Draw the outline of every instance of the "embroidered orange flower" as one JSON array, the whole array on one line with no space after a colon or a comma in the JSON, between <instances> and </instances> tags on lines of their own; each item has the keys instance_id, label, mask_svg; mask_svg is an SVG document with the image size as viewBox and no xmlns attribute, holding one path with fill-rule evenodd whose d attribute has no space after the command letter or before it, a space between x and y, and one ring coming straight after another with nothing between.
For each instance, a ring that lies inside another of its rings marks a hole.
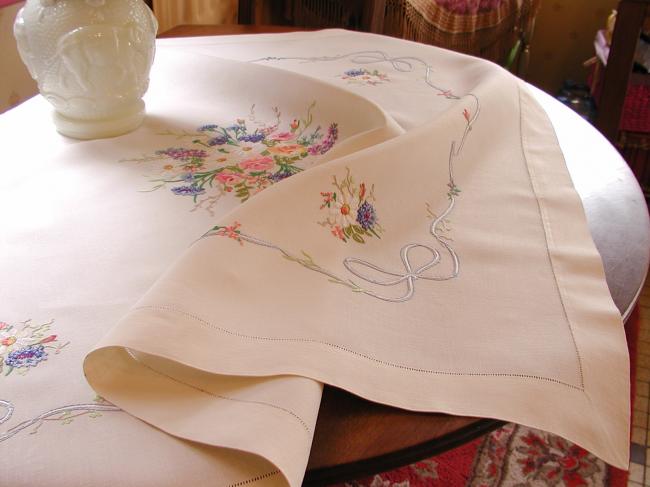
<instances>
[{"instance_id":1,"label":"embroidered orange flower","mask_svg":"<svg viewBox=\"0 0 650 487\"><path fill-rule=\"evenodd\" d=\"M268 148L268 152L281 155L289 155L298 152L303 152L305 148L299 144L291 144L289 145L280 145Z\"/></svg>"},{"instance_id":2,"label":"embroidered orange flower","mask_svg":"<svg viewBox=\"0 0 650 487\"><path fill-rule=\"evenodd\" d=\"M214 227L217 228L215 235L224 236L233 239L237 241L243 246L243 241L242 241L239 229L241 225L238 221L234 221L232 225L226 226Z\"/></svg>"},{"instance_id":3,"label":"embroidered orange flower","mask_svg":"<svg viewBox=\"0 0 650 487\"><path fill-rule=\"evenodd\" d=\"M334 203L335 201L334 192L322 192L320 193L323 198L323 203L320 207L321 210L322 208L326 207L330 208L333 201Z\"/></svg>"},{"instance_id":4,"label":"embroidered orange flower","mask_svg":"<svg viewBox=\"0 0 650 487\"><path fill-rule=\"evenodd\" d=\"M336 237L344 241L345 241L345 236L343 231L340 226L336 225L333 229L332 227L331 233Z\"/></svg>"}]
</instances>

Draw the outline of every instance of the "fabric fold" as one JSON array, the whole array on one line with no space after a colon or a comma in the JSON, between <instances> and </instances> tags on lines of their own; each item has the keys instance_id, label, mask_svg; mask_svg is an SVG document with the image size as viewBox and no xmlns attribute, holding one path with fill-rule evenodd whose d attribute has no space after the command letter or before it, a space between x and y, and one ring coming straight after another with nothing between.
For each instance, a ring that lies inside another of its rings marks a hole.
<instances>
[{"instance_id":1,"label":"fabric fold","mask_svg":"<svg viewBox=\"0 0 650 487\"><path fill-rule=\"evenodd\" d=\"M115 347L93 357L89 362L86 371L96 391L124 410L150 424L178 437L209 445L222 447L243 452L244 458L255 455L269 463L260 475L268 474L276 482L278 474L284 476L289 485L300 485L305 472L322 392L322 384L303 377L281 377L266 379L214 375L193 370L177 361L164 360ZM241 477L222 478L223 486L241 481Z\"/></svg>"},{"instance_id":2,"label":"fabric fold","mask_svg":"<svg viewBox=\"0 0 650 487\"><path fill-rule=\"evenodd\" d=\"M84 366L88 382L107 399L164 431L190 440L254 453L278 467L292 486L299 485L311 436L322 383L332 384L368 399L406 409L498 418L550 431L574 441L617 467L627 468L629 432L629 365L621 320L605 284L602 263L589 234L580 200L572 184L548 118L520 81L496 67L482 71L468 94L434 87L447 103L436 119L402 135L313 167L265 190L209 227L86 358ZM228 426L205 428L207 418L222 418ZM255 435L257 421L268 424L268 436ZM239 435L234 422L242 420Z\"/></svg>"}]
</instances>

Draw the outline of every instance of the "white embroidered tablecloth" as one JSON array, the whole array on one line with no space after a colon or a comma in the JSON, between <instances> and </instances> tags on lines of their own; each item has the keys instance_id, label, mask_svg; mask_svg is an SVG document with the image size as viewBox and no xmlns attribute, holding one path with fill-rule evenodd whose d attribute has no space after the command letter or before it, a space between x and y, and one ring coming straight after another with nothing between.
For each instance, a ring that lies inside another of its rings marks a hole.
<instances>
[{"instance_id":1,"label":"white embroidered tablecloth","mask_svg":"<svg viewBox=\"0 0 650 487\"><path fill-rule=\"evenodd\" d=\"M389 38L338 31L311 33L160 41L147 99L148 119L138 131L115 139L77 143L59 136L45 117L46 103L37 98L0 117L4 153L0 200L4 236L0 243L3 315L0 325L0 485L24 485L299 485L305 471L324 382L336 385L369 399L407 409L499 418L551 431L578 443L618 467L627 468L629 432L629 374L624 332L550 122L523 84L492 64L435 48Z\"/></svg>"}]
</instances>

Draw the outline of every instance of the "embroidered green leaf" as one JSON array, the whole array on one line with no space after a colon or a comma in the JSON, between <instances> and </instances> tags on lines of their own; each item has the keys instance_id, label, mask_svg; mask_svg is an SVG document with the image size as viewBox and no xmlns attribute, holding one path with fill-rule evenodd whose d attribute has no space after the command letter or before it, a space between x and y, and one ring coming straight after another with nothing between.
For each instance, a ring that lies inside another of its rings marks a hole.
<instances>
[{"instance_id":1,"label":"embroidered green leaf","mask_svg":"<svg viewBox=\"0 0 650 487\"><path fill-rule=\"evenodd\" d=\"M250 188L243 182L239 183L237 183L234 187L236 196L243 202L250 198L251 194L250 193Z\"/></svg>"}]
</instances>

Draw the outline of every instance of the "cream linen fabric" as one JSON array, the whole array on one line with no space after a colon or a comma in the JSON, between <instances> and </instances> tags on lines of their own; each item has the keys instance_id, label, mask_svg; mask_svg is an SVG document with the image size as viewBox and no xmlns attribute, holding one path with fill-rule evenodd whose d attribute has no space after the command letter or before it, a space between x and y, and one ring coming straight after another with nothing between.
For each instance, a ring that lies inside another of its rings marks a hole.
<instances>
[{"instance_id":1,"label":"cream linen fabric","mask_svg":"<svg viewBox=\"0 0 650 487\"><path fill-rule=\"evenodd\" d=\"M435 66L427 79L434 120L390 141L316 167L270 189L228 215L206 237L195 243L88 357L85 369L90 382L99 393L146 421L183 438L252 451L272 460L294 486L300 481L291 467L261 451L257 435L243 448L241 434L234 445L218 426L213 433L202 426L219 411L221 375L268 377L291 374L340 386L368 399L408 409L496 417L555 432L582 445L619 467L626 467L629 417L627 356L620 319L609 297L600 263L549 122L521 83L493 66L463 58L464 68L445 66L449 53L422 63L419 57L402 60L369 51L352 56L357 63L385 61L398 67ZM380 234L365 233L363 244L335 233L346 225L341 199L345 193L353 212L362 209L361 182L373 192L372 206ZM339 59L335 58L267 59L263 62L298 61L320 66ZM224 422L247 423L228 409ZM162 332L169 340L151 340L151 335ZM175 418L191 416L195 421L179 424ZM445 81L438 81L436 72L446 73Z\"/></svg>"},{"instance_id":2,"label":"cream linen fabric","mask_svg":"<svg viewBox=\"0 0 650 487\"><path fill-rule=\"evenodd\" d=\"M307 135L320 126L323 134L332 123L337 123L337 140L325 154L311 154L293 165L304 169L403 133L378 106L342 89L270 67L245 64L163 49L158 51L147 99L147 121L138 131L115 139L78 142L57 135L49 117L50 107L39 97L0 117L3 175L0 194L0 219L3 229L0 241L0 271L5 285L0 286L0 485L27 486L129 486L228 485L255 480L260 485L277 485L278 469L260 456L182 441L149 426L98 397L86 383L81 366L85 355L147 290L178 255L241 200L234 194L226 193L211 206L202 198L216 194L217 182L194 202L192 196L176 195L169 188L187 185L182 180L154 190L161 180L183 179L163 166L184 163L156 152L181 147L203 149L210 154L205 163L215 165L220 145L204 147L191 141L205 133L196 129L205 124L235 125L246 122L251 136L255 129L271 129L271 135L283 139L293 122L312 118ZM303 475L323 385L302 377L278 377L271 381L224 379L218 389L233 399L224 403L249 416L249 431L259 437L259 453L288 468L293 478ZM241 155L228 154L230 164L249 160L248 153L258 153L255 142L240 142ZM262 429L275 428L274 434L286 442L286 448L271 452L270 440L258 434ZM245 426L227 421L233 427L229 433L219 426L235 448ZM30 367L20 352L33 359Z\"/></svg>"},{"instance_id":3,"label":"cream linen fabric","mask_svg":"<svg viewBox=\"0 0 650 487\"><path fill-rule=\"evenodd\" d=\"M629 375L623 329L606 287L601 266L549 121L524 87L494 65L430 47L368 35L328 31L320 33L161 41L148 100L148 123L134 134L108 141L69 143L52 133L37 99L0 118L1 132L10 143L13 164L3 187L2 209L12 205L0 260L3 277L13 285L2 290L1 301L10 304L7 321L56 319L57 331L71 338L71 344L21 376L14 372L3 379L0 421L8 434L0 436L0 484L37 485L299 485L306 465L323 382L339 385L367 398L406 408L502 418L553 431L577 442L616 466L627 467ZM239 199L225 196L209 210L163 188L145 192L159 162L147 159L159 148L189 146L181 131L246 116L253 102L261 112L280 105L288 121L314 100L316 126L339 122L340 139L326 155L305 159L305 171L270 187L238 207ZM361 218L369 229L363 242L337 240L334 222L350 223L365 200L369 205ZM350 172L352 196L346 221L339 201L321 209L324 200ZM85 359L88 382L112 404L94 401L78 370L83 356L120 316L122 320ZM87 408L71 410L72 423L49 414L65 405ZM311 75L336 87L281 72L269 66ZM408 133L404 134L382 111L349 92L376 102ZM254 64L232 64L214 57L242 60L261 60ZM422 271L434 251L439 252L440 262ZM391 287L369 281L401 280ZM453 178L448 169L453 142ZM439 282L425 277L453 277Z\"/></svg>"}]
</instances>

